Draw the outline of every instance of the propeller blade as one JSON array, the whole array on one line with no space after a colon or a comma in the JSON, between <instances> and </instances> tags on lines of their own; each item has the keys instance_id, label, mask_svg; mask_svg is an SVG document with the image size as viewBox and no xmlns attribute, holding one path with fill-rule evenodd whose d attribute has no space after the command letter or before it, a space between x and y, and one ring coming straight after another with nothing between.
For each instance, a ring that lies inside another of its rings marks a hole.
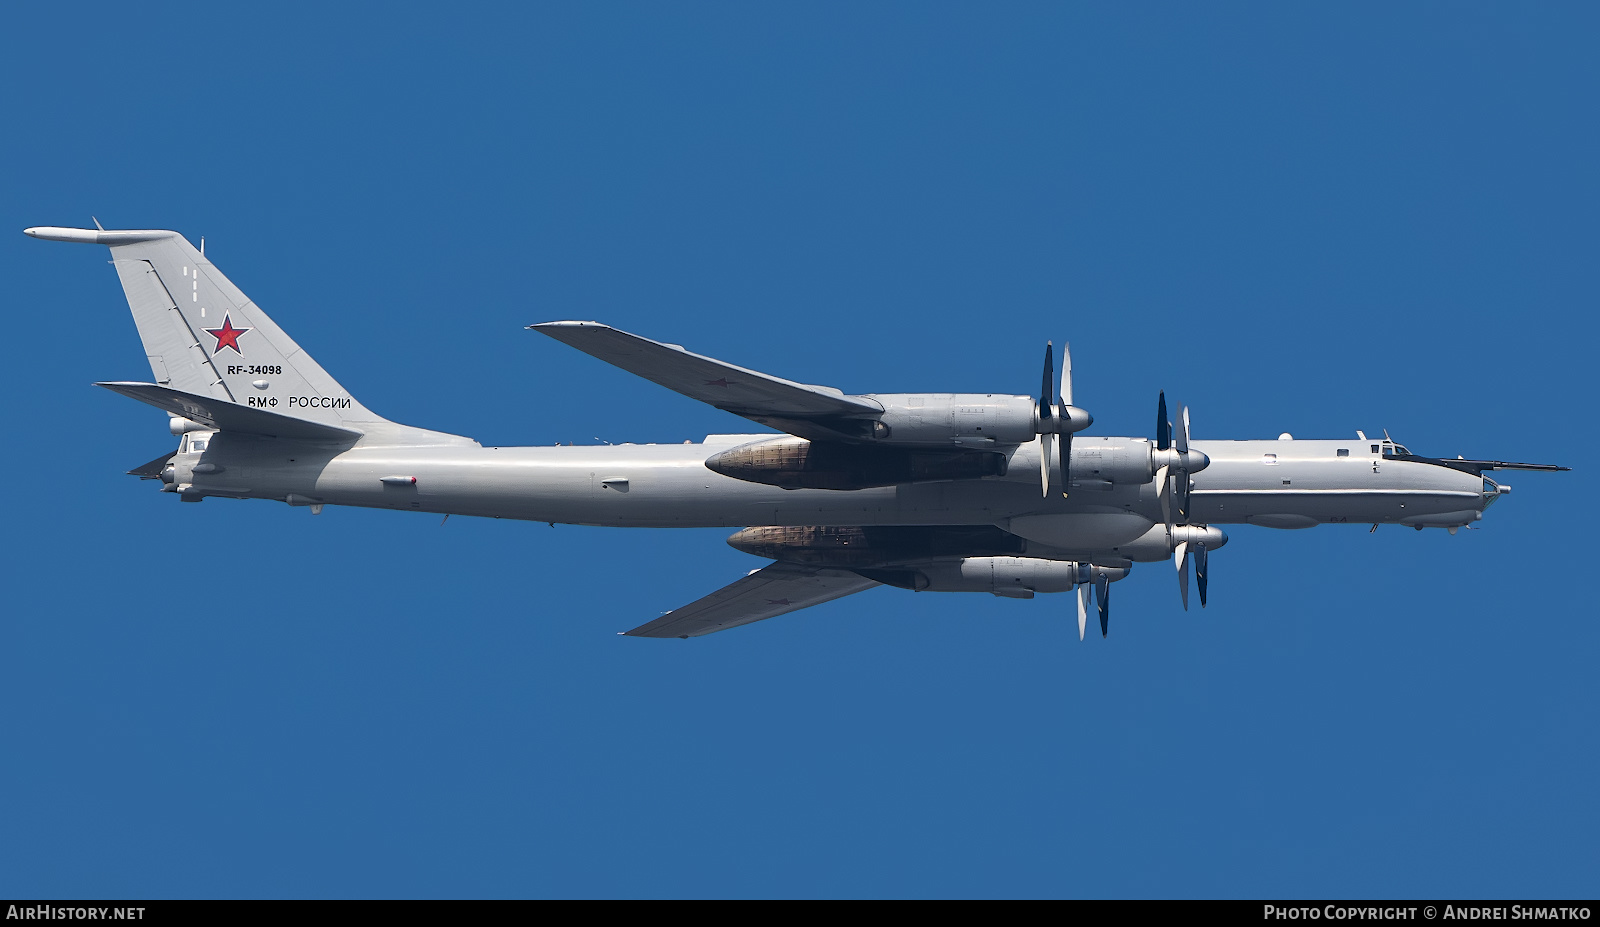
<instances>
[{"instance_id":1,"label":"propeller blade","mask_svg":"<svg viewBox=\"0 0 1600 927\"><path fill-rule=\"evenodd\" d=\"M1066 431L1060 435L1056 456L1061 482L1062 497L1066 497L1069 491L1072 432ZM1064 342L1062 357L1062 368L1060 386L1056 399L1057 404L1063 408L1072 403L1072 366L1069 343Z\"/></svg>"},{"instance_id":2,"label":"propeller blade","mask_svg":"<svg viewBox=\"0 0 1600 927\"><path fill-rule=\"evenodd\" d=\"M1186 456L1183 459L1183 469L1179 471L1174 492L1176 510L1178 511L1180 523L1187 524L1189 520L1190 486L1190 475L1187 470L1188 461ZM1190 424L1189 411L1186 405L1180 404L1177 427L1175 433L1175 447L1183 456L1189 453Z\"/></svg>"},{"instance_id":3,"label":"propeller blade","mask_svg":"<svg viewBox=\"0 0 1600 927\"><path fill-rule=\"evenodd\" d=\"M1197 545L1194 552L1196 581L1201 607L1205 609L1207 600L1208 556L1206 546L1202 543Z\"/></svg>"},{"instance_id":4,"label":"propeller blade","mask_svg":"<svg viewBox=\"0 0 1600 927\"><path fill-rule=\"evenodd\" d=\"M1178 579L1181 598L1186 612L1188 608L1189 573L1188 568L1188 542L1180 542L1174 550L1174 560L1178 575Z\"/></svg>"},{"instance_id":5,"label":"propeller blade","mask_svg":"<svg viewBox=\"0 0 1600 927\"><path fill-rule=\"evenodd\" d=\"M1077 613L1080 642L1085 636L1088 604L1091 591L1090 584L1080 583L1077 590Z\"/></svg>"},{"instance_id":6,"label":"propeller blade","mask_svg":"<svg viewBox=\"0 0 1600 927\"><path fill-rule=\"evenodd\" d=\"M1054 378L1054 365L1053 342L1047 342L1047 346L1041 385L1039 393L1038 412L1041 424L1050 420L1053 413L1050 396Z\"/></svg>"},{"instance_id":7,"label":"propeller blade","mask_svg":"<svg viewBox=\"0 0 1600 927\"><path fill-rule=\"evenodd\" d=\"M1062 368L1060 386L1058 394L1058 403L1064 405L1071 405L1073 401L1072 380L1072 364L1070 352L1070 343L1066 342L1063 347L1062 358Z\"/></svg>"},{"instance_id":8,"label":"propeller blade","mask_svg":"<svg viewBox=\"0 0 1600 927\"><path fill-rule=\"evenodd\" d=\"M1156 429L1156 441L1158 450L1168 450L1171 446L1171 425L1168 419L1168 411L1163 390L1158 397L1158 419Z\"/></svg>"},{"instance_id":9,"label":"propeller blade","mask_svg":"<svg viewBox=\"0 0 1600 927\"><path fill-rule=\"evenodd\" d=\"M1109 589L1109 580L1105 574L1101 573L1096 576L1094 583L1094 589L1099 615L1103 638L1108 635Z\"/></svg>"},{"instance_id":10,"label":"propeller blade","mask_svg":"<svg viewBox=\"0 0 1600 927\"><path fill-rule=\"evenodd\" d=\"M1047 498L1049 494L1051 464L1055 435L1048 432L1039 434L1041 462L1041 481L1042 495Z\"/></svg>"}]
</instances>

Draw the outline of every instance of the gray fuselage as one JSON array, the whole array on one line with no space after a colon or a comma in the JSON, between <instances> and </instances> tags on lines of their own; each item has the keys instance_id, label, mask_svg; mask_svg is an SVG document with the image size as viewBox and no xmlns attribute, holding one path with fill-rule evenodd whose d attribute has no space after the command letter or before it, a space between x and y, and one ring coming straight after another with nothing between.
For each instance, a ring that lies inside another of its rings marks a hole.
<instances>
[{"instance_id":1,"label":"gray fuselage","mask_svg":"<svg viewBox=\"0 0 1600 927\"><path fill-rule=\"evenodd\" d=\"M300 505L330 504L602 526L637 527L739 527L769 525L998 525L1058 553L1117 550L1140 538L1163 519L1155 482L1136 473L1106 480L1087 478L1097 454L1149 455L1145 439L1075 437L1070 492L1040 496L1038 444L1011 447L1008 475L845 491L782 488L725 477L704 466L709 455L772 435L714 435L699 444L529 447L405 446L334 448L225 433L188 434L173 462L173 489L194 500L208 495L274 499ZM1494 484L1470 472L1384 456L1379 440L1194 441L1211 463L1193 476L1193 523L1256 524L1284 529L1343 523L1454 527L1475 521L1495 495ZM1159 551L1118 550L1130 559L1158 559L1167 555L1164 539Z\"/></svg>"}]
</instances>

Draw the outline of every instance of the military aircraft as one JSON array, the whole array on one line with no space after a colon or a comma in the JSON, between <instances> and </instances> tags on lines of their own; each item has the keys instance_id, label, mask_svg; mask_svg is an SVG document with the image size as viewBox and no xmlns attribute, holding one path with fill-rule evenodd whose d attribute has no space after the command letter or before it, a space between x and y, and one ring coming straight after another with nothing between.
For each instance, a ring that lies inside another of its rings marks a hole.
<instances>
[{"instance_id":1,"label":"military aircraft","mask_svg":"<svg viewBox=\"0 0 1600 927\"><path fill-rule=\"evenodd\" d=\"M1154 438L1089 436L1092 416L1072 403L1071 357L1064 349L1058 387L1053 347L1047 344L1038 396L936 393L852 394L760 373L594 322L554 321L527 327L667 388L778 431L708 436L701 444L485 448L470 438L401 425L377 416L355 399L179 233L161 230L93 229L34 227L24 232L37 239L107 245L152 368L152 381L96 384L165 411L178 447L131 471L190 503L211 497L271 499L319 512L327 504L605 526L740 528L727 543L772 562L723 588L622 634L643 637L693 637L774 617L881 585L921 591L980 592L1015 598L1076 590L1079 637L1084 638L1092 589L1103 637L1108 632L1110 588L1138 562L1172 562L1186 610L1191 560L1201 606L1206 606L1210 555L1228 542L1220 523L1295 529L1330 523L1457 529L1475 522L1509 487L1483 475L1489 470L1566 470L1553 465L1424 457L1389 439L1292 440L1192 440L1189 411L1158 396Z\"/></svg>"}]
</instances>

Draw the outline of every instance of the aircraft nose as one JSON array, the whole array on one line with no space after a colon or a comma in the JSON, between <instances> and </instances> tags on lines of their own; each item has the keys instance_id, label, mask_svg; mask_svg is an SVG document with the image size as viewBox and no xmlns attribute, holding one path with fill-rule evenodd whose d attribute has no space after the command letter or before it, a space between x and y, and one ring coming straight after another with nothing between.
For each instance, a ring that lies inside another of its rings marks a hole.
<instances>
[{"instance_id":1,"label":"aircraft nose","mask_svg":"<svg viewBox=\"0 0 1600 927\"><path fill-rule=\"evenodd\" d=\"M1480 516L1503 495L1509 494L1512 489L1508 484L1498 484L1488 478L1484 478L1479 509Z\"/></svg>"}]
</instances>

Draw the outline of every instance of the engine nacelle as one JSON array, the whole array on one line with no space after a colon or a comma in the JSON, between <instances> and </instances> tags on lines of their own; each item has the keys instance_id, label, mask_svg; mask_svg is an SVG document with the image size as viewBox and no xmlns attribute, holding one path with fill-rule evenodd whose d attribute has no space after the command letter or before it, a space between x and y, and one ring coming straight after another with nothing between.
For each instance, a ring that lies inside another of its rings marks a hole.
<instances>
[{"instance_id":1,"label":"engine nacelle","mask_svg":"<svg viewBox=\"0 0 1600 927\"><path fill-rule=\"evenodd\" d=\"M952 526L787 526L746 528L729 537L726 542L736 549L763 558L811 565L846 568L867 567L942 557L1017 554L1025 552L1026 541L990 525Z\"/></svg>"},{"instance_id":2,"label":"engine nacelle","mask_svg":"<svg viewBox=\"0 0 1600 927\"><path fill-rule=\"evenodd\" d=\"M1128 569L1024 557L968 557L958 559L908 565L905 569L888 570L866 569L856 570L860 575L890 585L922 591L957 592L985 592L1004 597L1031 598L1037 593L1069 592L1080 582L1093 582L1095 576L1103 572L1111 582L1128 575Z\"/></svg>"},{"instance_id":3,"label":"engine nacelle","mask_svg":"<svg viewBox=\"0 0 1600 927\"><path fill-rule=\"evenodd\" d=\"M818 443L797 437L785 436L735 447L706 459L705 466L719 474L741 480L793 489L853 490L910 483L968 479L1004 475L1009 461L1005 455L992 451Z\"/></svg>"},{"instance_id":4,"label":"engine nacelle","mask_svg":"<svg viewBox=\"0 0 1600 927\"><path fill-rule=\"evenodd\" d=\"M938 446L954 444L971 447L1024 444L1033 441L1040 431L1076 432L1088 427L1094 421L1087 411L1073 406L1059 407L1042 428L1038 414L1037 401L1028 397L987 394L874 394L869 397L885 408L876 421L884 428L874 429L871 438L897 444Z\"/></svg>"},{"instance_id":5,"label":"engine nacelle","mask_svg":"<svg viewBox=\"0 0 1600 927\"><path fill-rule=\"evenodd\" d=\"M1079 436L1073 439L1070 469L1070 485L1073 490L1109 490L1118 485L1138 485L1148 483L1154 478L1155 468L1152 464L1152 445L1149 440L1137 438L1092 438Z\"/></svg>"}]
</instances>

